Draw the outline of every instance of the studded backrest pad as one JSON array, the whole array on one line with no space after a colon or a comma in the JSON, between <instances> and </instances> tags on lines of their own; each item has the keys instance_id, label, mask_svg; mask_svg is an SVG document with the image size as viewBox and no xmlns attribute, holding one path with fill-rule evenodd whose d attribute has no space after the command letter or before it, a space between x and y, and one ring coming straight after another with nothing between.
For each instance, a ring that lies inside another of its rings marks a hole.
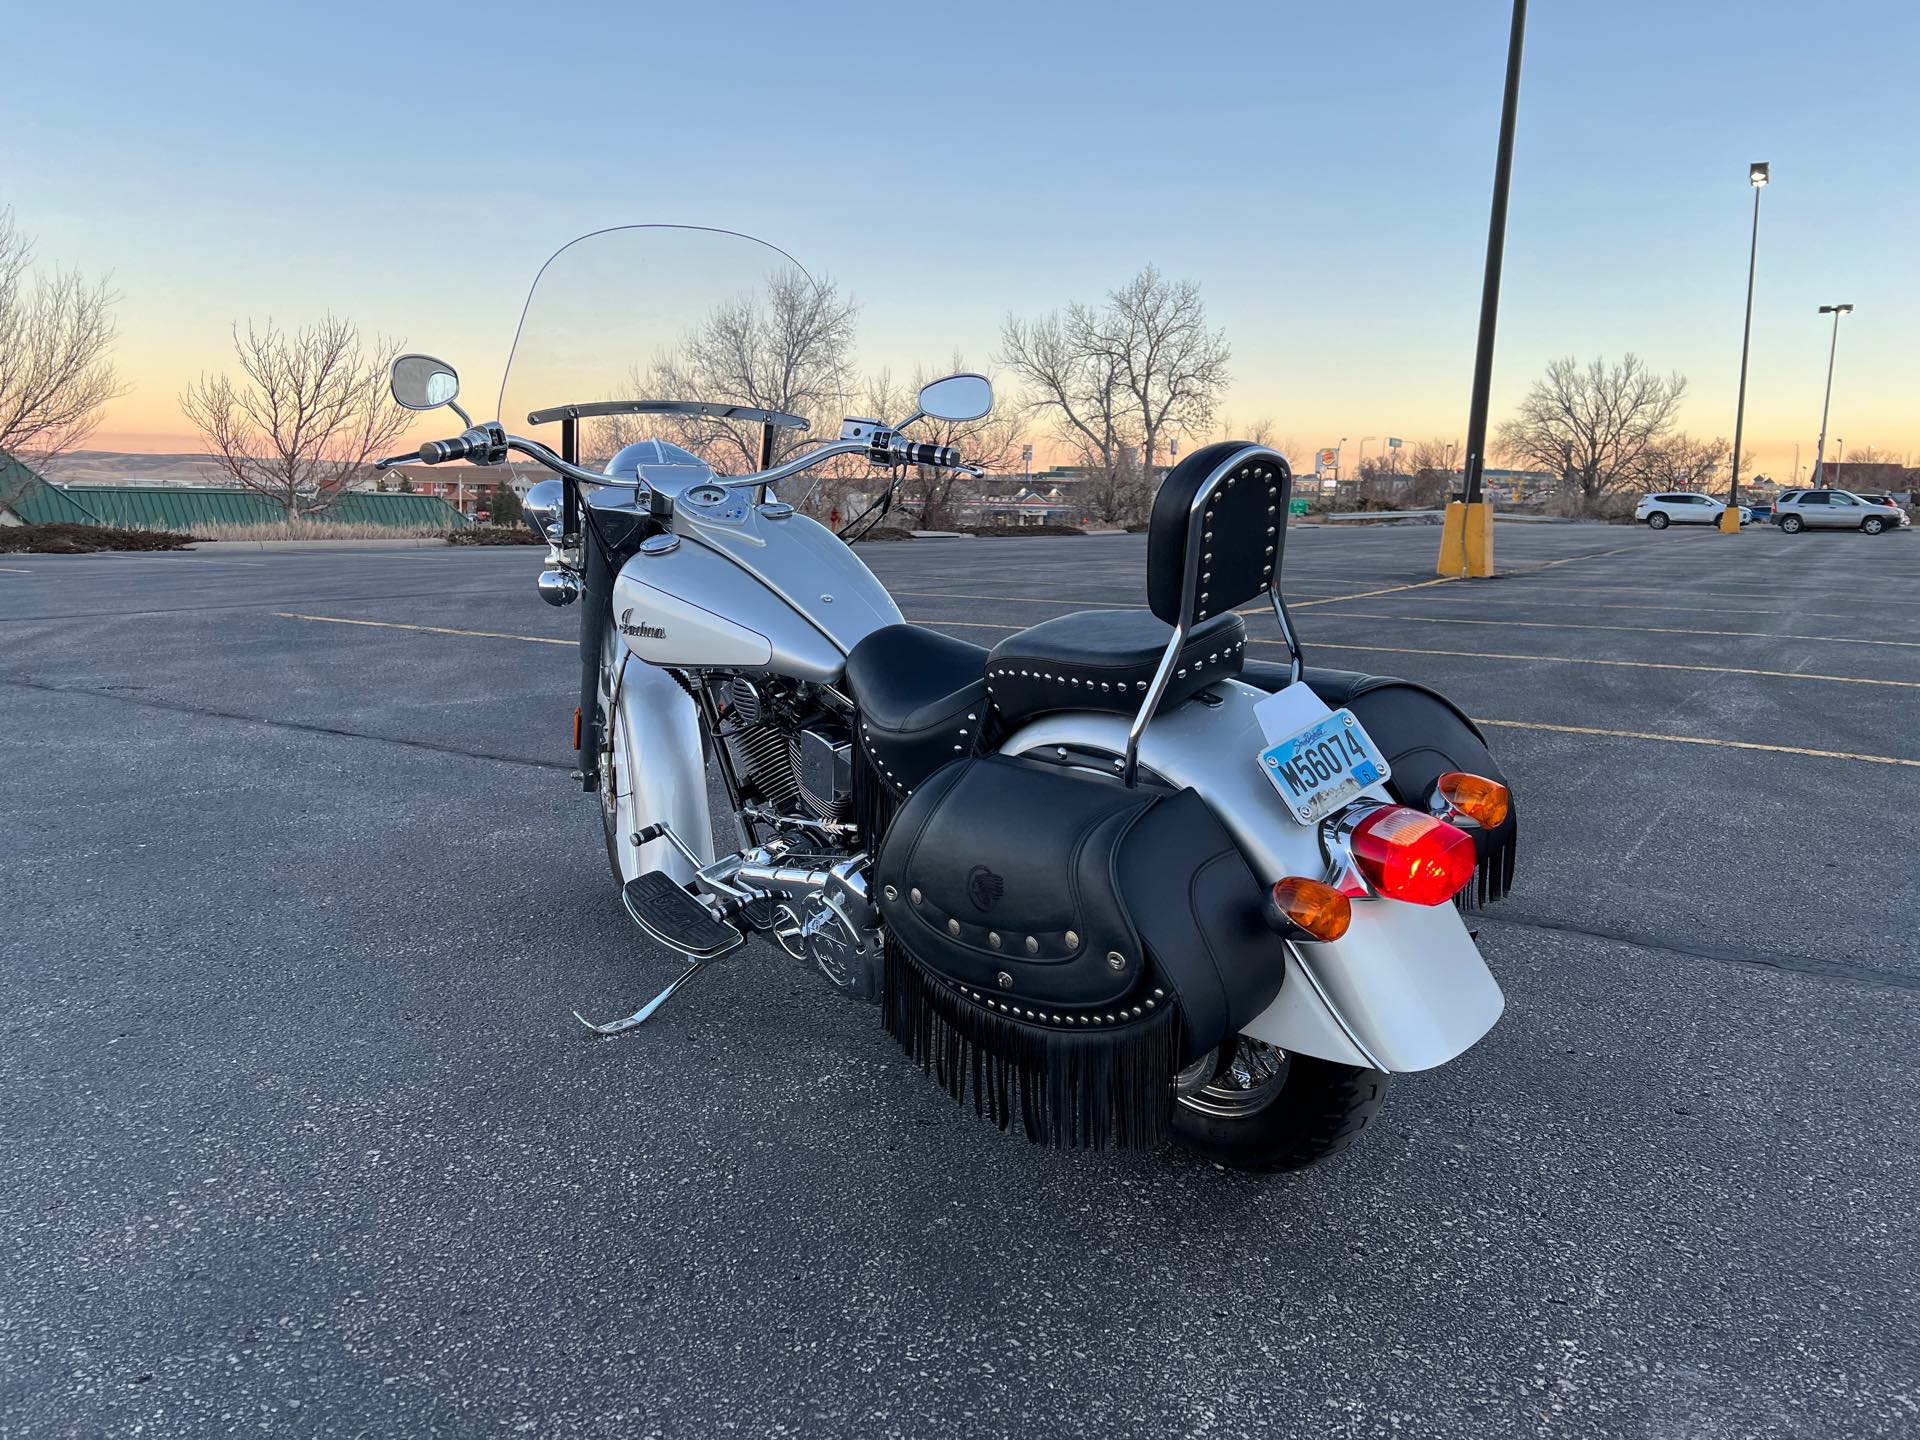
<instances>
[{"instance_id":1,"label":"studded backrest pad","mask_svg":"<svg viewBox=\"0 0 1920 1440\"><path fill-rule=\"evenodd\" d=\"M1264 446L1229 440L1194 451L1165 477L1154 500L1148 535L1148 596L1151 612L1168 624L1178 624L1190 598L1194 623L1225 612L1266 592L1282 564L1291 475L1284 458Z\"/></svg>"}]
</instances>

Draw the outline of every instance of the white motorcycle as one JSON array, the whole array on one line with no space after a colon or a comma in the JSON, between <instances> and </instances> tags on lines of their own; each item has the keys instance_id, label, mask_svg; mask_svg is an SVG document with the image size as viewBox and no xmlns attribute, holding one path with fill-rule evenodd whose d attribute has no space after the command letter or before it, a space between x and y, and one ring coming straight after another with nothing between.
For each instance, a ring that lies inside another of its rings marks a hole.
<instances>
[{"instance_id":1,"label":"white motorcycle","mask_svg":"<svg viewBox=\"0 0 1920 1440\"><path fill-rule=\"evenodd\" d=\"M1146 541L1146 608L1082 612L1043 622L985 649L910 623L847 543L885 513L909 467L970 469L952 447L907 437L914 425L971 422L993 405L983 376L955 374L923 387L911 416L843 419L838 438L808 441L805 418L765 405L765 356L793 358L810 279L785 252L729 231L641 225L594 233L564 247L544 265L524 309L497 412L558 430L552 445L469 419L451 365L420 354L393 362L393 397L416 411L452 407L469 428L419 450L425 462L532 457L559 477L533 486L524 508L550 548L540 594L580 609L582 684L573 729L580 784L597 797L607 855L628 914L648 937L687 958L684 972L629 1017L590 1028L606 1036L640 1027L702 970L763 935L850 994L875 1003L915 1065L999 1126L1054 1146L1152 1145L1171 1135L1218 1162L1251 1170L1295 1169L1346 1147L1376 1113L1391 1074L1444 1064L1488 1032L1504 1005L1461 912L1505 894L1513 874L1516 818L1508 789L1471 720L1433 691L1398 680L1305 668L1281 591L1291 477L1285 459L1264 446L1228 441L1189 454L1160 483ZM867 511L837 534L778 498L835 464L871 475ZM1271 610L1286 663L1250 660L1245 618ZM707 780L715 771L736 833L717 846Z\"/></svg>"}]
</instances>

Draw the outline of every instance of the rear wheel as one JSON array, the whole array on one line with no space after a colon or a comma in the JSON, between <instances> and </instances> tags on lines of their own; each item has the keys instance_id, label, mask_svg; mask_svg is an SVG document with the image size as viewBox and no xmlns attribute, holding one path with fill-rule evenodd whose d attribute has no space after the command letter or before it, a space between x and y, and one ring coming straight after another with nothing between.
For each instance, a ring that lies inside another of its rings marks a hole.
<instances>
[{"instance_id":1,"label":"rear wheel","mask_svg":"<svg viewBox=\"0 0 1920 1440\"><path fill-rule=\"evenodd\" d=\"M1209 1083L1193 1094L1175 1098L1173 1133L1188 1149L1223 1166L1244 1171L1274 1172L1301 1169L1344 1150L1358 1138L1385 1101L1389 1077L1380 1072L1281 1051L1245 1036L1234 1036L1235 1053Z\"/></svg>"},{"instance_id":2,"label":"rear wheel","mask_svg":"<svg viewBox=\"0 0 1920 1440\"><path fill-rule=\"evenodd\" d=\"M1882 518L1875 515L1864 520L1862 528L1867 534L1876 535L1882 532L1886 527L1886 521Z\"/></svg>"},{"instance_id":3,"label":"rear wheel","mask_svg":"<svg viewBox=\"0 0 1920 1440\"><path fill-rule=\"evenodd\" d=\"M1798 515L1788 515L1781 519L1780 528L1785 532L1791 534L1800 532L1804 527L1804 521Z\"/></svg>"},{"instance_id":4,"label":"rear wheel","mask_svg":"<svg viewBox=\"0 0 1920 1440\"><path fill-rule=\"evenodd\" d=\"M1663 512L1656 511L1648 515L1646 522L1651 529L1662 530L1668 527L1670 520L1669 516Z\"/></svg>"}]
</instances>

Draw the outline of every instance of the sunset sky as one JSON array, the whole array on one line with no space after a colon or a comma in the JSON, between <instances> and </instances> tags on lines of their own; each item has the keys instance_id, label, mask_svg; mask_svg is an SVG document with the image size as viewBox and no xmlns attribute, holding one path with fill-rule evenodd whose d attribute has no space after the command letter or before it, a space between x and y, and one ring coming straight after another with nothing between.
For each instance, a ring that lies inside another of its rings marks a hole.
<instances>
[{"instance_id":1,"label":"sunset sky","mask_svg":"<svg viewBox=\"0 0 1920 1440\"><path fill-rule=\"evenodd\" d=\"M526 284L544 256L570 236L602 225L658 220L735 227L774 241L860 299L862 362L907 371L959 351L987 369L1002 316L1099 296L1148 261L1198 284L1234 347L1231 417L1269 417L1298 453L1349 436L1456 437L1464 431L1508 14L1504 0L1343 5L659 5L38 5L10 13L8 85L0 89L0 195L46 258L111 272L121 293L119 365L131 387L91 443L106 449L197 449L176 402L188 379L228 362L227 326L252 315L300 325L329 309L454 360L489 406ZM1831 431L1848 445L1920 453L1920 189L1915 182L1920 7L1908 0L1754 3L1539 0L1528 37L1494 394L1498 420L1551 358L1636 353L1691 380L1683 423L1697 435L1732 434L1751 201L1747 162L1767 159L1746 428L1761 471L1783 478L1811 462L1828 351L1821 302L1855 303L1842 327Z\"/></svg>"}]
</instances>

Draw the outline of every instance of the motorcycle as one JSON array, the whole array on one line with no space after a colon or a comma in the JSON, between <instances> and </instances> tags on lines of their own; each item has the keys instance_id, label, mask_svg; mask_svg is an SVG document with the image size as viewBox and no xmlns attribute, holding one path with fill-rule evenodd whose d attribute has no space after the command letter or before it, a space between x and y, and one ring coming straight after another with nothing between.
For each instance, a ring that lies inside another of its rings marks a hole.
<instances>
[{"instance_id":1,"label":"motorcycle","mask_svg":"<svg viewBox=\"0 0 1920 1440\"><path fill-rule=\"evenodd\" d=\"M641 1028L696 977L759 936L879 1012L915 1066L996 1126L1053 1147L1151 1146L1172 1137L1221 1164L1257 1172L1298 1168L1344 1149L1372 1120L1393 1076L1449 1062L1491 1029L1505 1002L1465 922L1468 910L1505 896L1513 878L1518 820L1509 787L1470 718L1433 690L1400 680L1308 667L1281 592L1292 474L1265 445L1226 441L1191 452L1161 479L1146 536L1146 607L1066 614L983 648L909 622L851 545L886 515L908 471L981 473L953 445L908 436L917 425L965 426L991 411L992 384L968 372L925 384L910 415L842 418L838 437L813 439L755 357L793 357L818 287L787 253L738 233L630 225L571 241L543 265L522 312L496 414L522 416L539 441L462 411L455 368L421 353L394 360L390 389L403 407L456 412L465 431L380 463L534 460L551 472L522 502L548 549L539 595L580 612L581 687L571 729L578 784L596 798L611 877L636 928L686 961L681 973L630 1016L589 1028L608 1036ZM837 534L779 495L849 464L873 477L865 510ZM736 834L718 844L707 779L712 770ZM1246 617L1269 613L1281 640L1249 641ZM1249 644L1276 645L1285 661L1254 660Z\"/></svg>"}]
</instances>

